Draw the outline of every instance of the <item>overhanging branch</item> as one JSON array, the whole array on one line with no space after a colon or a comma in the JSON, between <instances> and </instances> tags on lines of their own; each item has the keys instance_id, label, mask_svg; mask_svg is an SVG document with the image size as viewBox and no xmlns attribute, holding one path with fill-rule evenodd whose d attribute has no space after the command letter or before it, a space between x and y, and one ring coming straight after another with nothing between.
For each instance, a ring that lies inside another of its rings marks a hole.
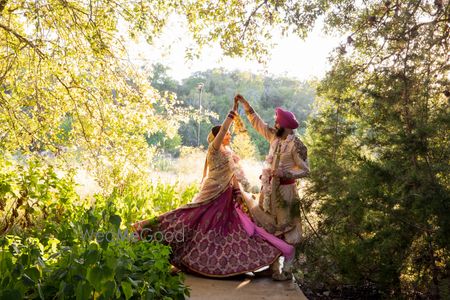
<instances>
[{"instance_id":1,"label":"overhanging branch","mask_svg":"<svg viewBox=\"0 0 450 300\"><path fill-rule=\"evenodd\" d=\"M1 15L4 9L5 8L8 1L9 0L0 0L0 15Z\"/></svg>"},{"instance_id":2,"label":"overhanging branch","mask_svg":"<svg viewBox=\"0 0 450 300\"><path fill-rule=\"evenodd\" d=\"M20 42L24 43L30 47L33 48L36 53L42 58L46 57L45 56L44 53L40 50L38 46L37 46L32 42L12 29L9 27L5 25L0 23L0 28L1 28L7 32L15 36Z\"/></svg>"}]
</instances>

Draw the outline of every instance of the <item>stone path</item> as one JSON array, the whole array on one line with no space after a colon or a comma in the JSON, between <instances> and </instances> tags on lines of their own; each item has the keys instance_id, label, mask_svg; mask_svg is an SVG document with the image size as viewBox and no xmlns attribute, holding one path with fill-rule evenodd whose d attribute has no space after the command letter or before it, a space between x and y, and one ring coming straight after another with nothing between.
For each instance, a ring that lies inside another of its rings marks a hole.
<instances>
[{"instance_id":1,"label":"stone path","mask_svg":"<svg viewBox=\"0 0 450 300\"><path fill-rule=\"evenodd\" d=\"M191 289L191 295L189 299L204 299L211 300L222 299L245 300L258 299L283 300L288 299L307 300L303 293L295 283L289 281L281 282L276 282L269 278L258 278L247 276L241 276L232 278L216 279L204 278L186 274L186 283Z\"/></svg>"}]
</instances>

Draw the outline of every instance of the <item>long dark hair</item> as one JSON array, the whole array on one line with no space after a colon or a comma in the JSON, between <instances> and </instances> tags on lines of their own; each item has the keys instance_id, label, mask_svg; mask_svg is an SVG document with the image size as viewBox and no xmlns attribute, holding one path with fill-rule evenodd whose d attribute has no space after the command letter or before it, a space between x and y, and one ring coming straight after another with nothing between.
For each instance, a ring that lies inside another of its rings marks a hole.
<instances>
[{"instance_id":1,"label":"long dark hair","mask_svg":"<svg viewBox=\"0 0 450 300\"><path fill-rule=\"evenodd\" d=\"M211 131L214 136L215 137L216 137L220 130L221 126L222 125L216 125L218 126L214 126L211 130Z\"/></svg>"}]
</instances>

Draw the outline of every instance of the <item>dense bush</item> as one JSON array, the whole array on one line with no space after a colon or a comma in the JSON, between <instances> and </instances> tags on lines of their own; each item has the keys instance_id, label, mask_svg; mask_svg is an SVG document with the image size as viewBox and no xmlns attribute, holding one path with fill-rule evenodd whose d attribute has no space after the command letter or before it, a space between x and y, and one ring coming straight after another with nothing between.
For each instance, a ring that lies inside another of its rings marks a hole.
<instances>
[{"instance_id":1,"label":"dense bush","mask_svg":"<svg viewBox=\"0 0 450 300\"><path fill-rule=\"evenodd\" d=\"M75 184L71 173L59 177L52 166L39 164L35 161L23 166L10 159L3 156L1 160L0 180L2 232L0 239L0 299L37 298L68 298L85 299L94 297L101 299L123 298L168 299L184 298L188 291L183 282L183 275L171 276L169 263L170 247L154 242L140 242L135 239L130 231L130 223L159 214L189 201L196 191L196 187L187 187L183 192L174 186L147 183L134 175L125 178L121 186L116 187L110 195L95 195L93 199L87 198L82 201L74 191Z\"/></svg>"},{"instance_id":2,"label":"dense bush","mask_svg":"<svg viewBox=\"0 0 450 300\"><path fill-rule=\"evenodd\" d=\"M339 19L365 19L369 14L377 23L361 27L361 23L351 24L356 33L350 39L357 42L344 45L333 57L333 67L319 85L315 116L310 119L308 130L312 182L308 195L314 205L310 211L320 219L316 226L316 233L304 244L311 263L309 269L312 283L351 284L355 286L374 285L388 297L420 297L436 299L450 298L450 200L449 95L448 59L443 53L448 53L448 26L444 26L449 7L430 7L426 1L406 1L395 6L395 10L379 10L377 5L369 8L360 7L351 12L341 11ZM422 22L423 18L430 18L431 22Z\"/></svg>"}]
</instances>

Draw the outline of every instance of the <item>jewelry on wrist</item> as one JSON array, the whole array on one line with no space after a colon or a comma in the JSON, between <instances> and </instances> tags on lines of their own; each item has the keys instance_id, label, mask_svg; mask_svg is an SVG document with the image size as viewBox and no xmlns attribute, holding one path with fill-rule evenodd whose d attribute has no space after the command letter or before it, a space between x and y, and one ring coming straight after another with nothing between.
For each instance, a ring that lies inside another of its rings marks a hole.
<instances>
[{"instance_id":1,"label":"jewelry on wrist","mask_svg":"<svg viewBox=\"0 0 450 300\"><path fill-rule=\"evenodd\" d=\"M234 119L236 115L237 114L233 111L230 111L228 115L229 118Z\"/></svg>"},{"instance_id":2,"label":"jewelry on wrist","mask_svg":"<svg viewBox=\"0 0 450 300\"><path fill-rule=\"evenodd\" d=\"M244 110L247 112L245 113L249 114L253 114L254 113L254 109L250 106Z\"/></svg>"}]
</instances>

